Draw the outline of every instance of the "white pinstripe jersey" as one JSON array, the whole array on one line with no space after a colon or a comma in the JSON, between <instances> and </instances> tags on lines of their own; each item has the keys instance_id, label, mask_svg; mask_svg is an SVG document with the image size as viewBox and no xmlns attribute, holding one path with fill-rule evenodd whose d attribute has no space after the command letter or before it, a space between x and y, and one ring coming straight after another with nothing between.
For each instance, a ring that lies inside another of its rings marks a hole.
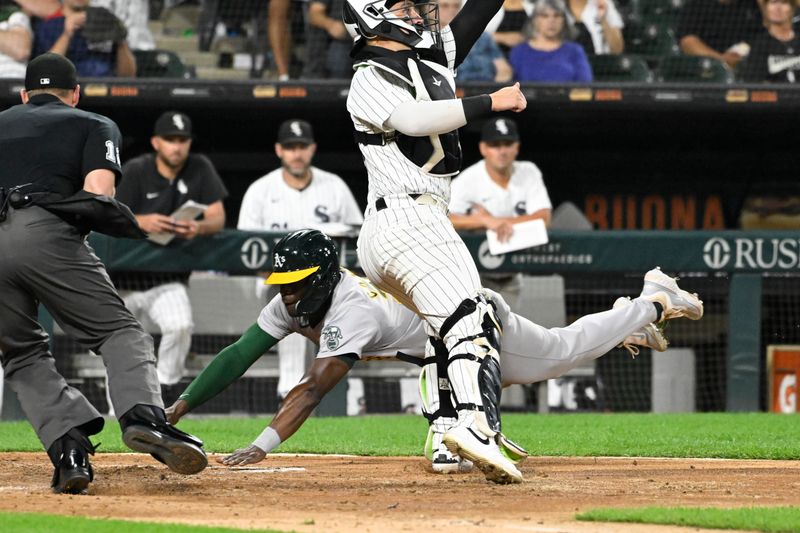
<instances>
[{"instance_id":1,"label":"white pinstripe jersey","mask_svg":"<svg viewBox=\"0 0 800 533\"><path fill-rule=\"evenodd\" d=\"M377 198L406 193L432 193L448 202L450 195L450 181L452 176L435 176L425 172L402 154L396 143L390 142L383 146L359 144L363 156L369 179L368 194L368 203L372 204ZM376 66L359 66L352 79L347 101L347 109L351 116L356 131L371 133L390 133L394 131L386 124L395 108L401 103L415 100L412 86ZM428 65L440 72L455 91L454 71L456 47L452 32L448 26L442 30L441 35L449 67L426 61Z\"/></svg>"},{"instance_id":2,"label":"white pinstripe jersey","mask_svg":"<svg viewBox=\"0 0 800 533\"><path fill-rule=\"evenodd\" d=\"M272 299L263 309L257 321L260 329L279 341L293 332L300 333L319 345L318 358L330 357L347 354L355 354L363 359L395 357L399 352L418 357L423 357L427 339L421 319L389 295L379 290L368 280L343 269L341 281L334 290L329 311L315 328L301 328L297 319L290 316L279 295Z\"/></svg>"},{"instance_id":3,"label":"white pinstripe jersey","mask_svg":"<svg viewBox=\"0 0 800 533\"><path fill-rule=\"evenodd\" d=\"M502 217L514 217L533 213L539 210L553 208L540 170L534 163L527 161L514 161L511 177L505 190L492 180L486 169L485 161L481 160L463 171L452 185L452 195L450 203L450 212L458 214L467 214L474 204L479 204L493 216Z\"/></svg>"},{"instance_id":4,"label":"white pinstripe jersey","mask_svg":"<svg viewBox=\"0 0 800 533\"><path fill-rule=\"evenodd\" d=\"M326 225L341 225L360 226L363 221L362 213L352 193L346 184L339 176L311 166L312 180L304 190L298 190L291 187L284 181L280 167L252 183L245 194L242 203L237 228L241 230L263 231L268 230L279 231L283 230L290 231L311 227L325 231Z\"/></svg>"}]
</instances>

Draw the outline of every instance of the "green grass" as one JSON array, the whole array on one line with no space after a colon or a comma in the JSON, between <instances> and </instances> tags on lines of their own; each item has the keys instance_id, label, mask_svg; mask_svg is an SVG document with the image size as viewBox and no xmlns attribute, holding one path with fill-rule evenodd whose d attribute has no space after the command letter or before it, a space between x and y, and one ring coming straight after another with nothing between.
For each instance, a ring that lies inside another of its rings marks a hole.
<instances>
[{"instance_id":1,"label":"green grass","mask_svg":"<svg viewBox=\"0 0 800 533\"><path fill-rule=\"evenodd\" d=\"M800 417L761 413L710 413L706 414L509 414L504 416L504 432L535 455L581 456L701 457L747 459L800 459ZM411 456L420 454L428 426L421 416L397 415L335 418L311 418L297 434L278 448L277 452L329 453L383 456ZM228 452L248 444L260 433L271 418L246 418L185 419L178 426L203 439L209 452ZM27 422L0 423L0 451L42 451L41 446ZM118 426L114 421L108 421L103 432L92 440L102 443L99 452L128 451L121 441Z\"/></svg>"},{"instance_id":2,"label":"green grass","mask_svg":"<svg viewBox=\"0 0 800 533\"><path fill-rule=\"evenodd\" d=\"M0 512L0 521L4 533L62 533L66 531L73 533L118 533L122 531L126 533L242 533L242 529L185 525L166 523L139 522L105 519L95 519L79 517L72 517L33 513L8 513ZM277 530L247 530L255 533L281 533Z\"/></svg>"},{"instance_id":3,"label":"green grass","mask_svg":"<svg viewBox=\"0 0 800 533\"><path fill-rule=\"evenodd\" d=\"M753 530L771 533L800 533L800 507L750 507L731 509L705 508L669 508L650 507L635 509L596 509L577 515L576 519L587 521L620 522L669 525L715 529Z\"/></svg>"}]
</instances>

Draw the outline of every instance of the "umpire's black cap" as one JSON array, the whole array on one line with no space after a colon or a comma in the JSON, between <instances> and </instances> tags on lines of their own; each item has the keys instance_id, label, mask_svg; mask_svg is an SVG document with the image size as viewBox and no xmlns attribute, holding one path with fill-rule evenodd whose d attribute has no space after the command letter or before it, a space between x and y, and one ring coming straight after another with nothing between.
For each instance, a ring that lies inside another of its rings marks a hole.
<instances>
[{"instance_id":1,"label":"umpire's black cap","mask_svg":"<svg viewBox=\"0 0 800 533\"><path fill-rule=\"evenodd\" d=\"M282 145L297 144L304 144L309 145L315 143L312 126L304 120L292 119L286 121L281 124L278 130L278 135L277 142Z\"/></svg>"},{"instance_id":2,"label":"umpire's black cap","mask_svg":"<svg viewBox=\"0 0 800 533\"><path fill-rule=\"evenodd\" d=\"M31 60L27 67L25 79L25 90L30 91L40 89L74 89L77 85L77 77L76 68L70 60L63 56L52 52L47 52Z\"/></svg>"},{"instance_id":3,"label":"umpire's black cap","mask_svg":"<svg viewBox=\"0 0 800 533\"><path fill-rule=\"evenodd\" d=\"M486 142L492 142L509 141L516 142L520 140L517 124L514 120L502 117L498 117L490 120L484 125L482 130L481 141Z\"/></svg>"}]
</instances>

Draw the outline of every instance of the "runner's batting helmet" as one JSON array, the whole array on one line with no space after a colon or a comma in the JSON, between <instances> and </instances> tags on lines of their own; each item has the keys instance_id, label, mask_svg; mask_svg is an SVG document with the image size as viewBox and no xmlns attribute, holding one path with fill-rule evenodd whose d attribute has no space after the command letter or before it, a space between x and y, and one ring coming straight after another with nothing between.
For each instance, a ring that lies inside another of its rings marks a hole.
<instances>
[{"instance_id":1,"label":"runner's batting helmet","mask_svg":"<svg viewBox=\"0 0 800 533\"><path fill-rule=\"evenodd\" d=\"M272 272L265 282L272 285L284 285L305 281L305 293L295 305L295 312L303 327L315 325L314 320L318 321L327 309L333 291L341 278L337 248L331 238L317 230L305 229L290 233L279 241L274 248Z\"/></svg>"},{"instance_id":2,"label":"runner's batting helmet","mask_svg":"<svg viewBox=\"0 0 800 533\"><path fill-rule=\"evenodd\" d=\"M412 48L423 49L441 48L438 2L415 2L411 0L346 0L343 9L343 21L354 40L353 54L366 44L370 38L381 37L406 44Z\"/></svg>"}]
</instances>

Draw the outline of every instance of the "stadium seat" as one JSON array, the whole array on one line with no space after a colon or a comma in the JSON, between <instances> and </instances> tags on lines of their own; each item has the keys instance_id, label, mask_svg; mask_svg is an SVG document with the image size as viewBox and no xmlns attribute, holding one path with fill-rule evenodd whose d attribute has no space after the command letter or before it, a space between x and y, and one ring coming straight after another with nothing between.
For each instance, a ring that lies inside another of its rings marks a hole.
<instances>
[{"instance_id":1,"label":"stadium seat","mask_svg":"<svg viewBox=\"0 0 800 533\"><path fill-rule=\"evenodd\" d=\"M195 77L190 68L186 66L175 52L169 50L159 49L153 50L134 50L133 52L137 62L137 77L144 78L176 78L187 79Z\"/></svg>"},{"instance_id":2,"label":"stadium seat","mask_svg":"<svg viewBox=\"0 0 800 533\"><path fill-rule=\"evenodd\" d=\"M647 21L671 27L676 27L681 9L685 3L685 0L635 0L634 2L636 15L640 20Z\"/></svg>"},{"instance_id":3,"label":"stadium seat","mask_svg":"<svg viewBox=\"0 0 800 533\"><path fill-rule=\"evenodd\" d=\"M645 60L640 57L635 55L626 54L624 55L594 55L589 58L595 81L616 82L624 81L637 82L649 82L653 81L653 76Z\"/></svg>"},{"instance_id":4,"label":"stadium seat","mask_svg":"<svg viewBox=\"0 0 800 533\"><path fill-rule=\"evenodd\" d=\"M659 60L661 57L680 54L674 30L666 25L651 22L645 23L630 22L623 30L627 53L639 55L648 61Z\"/></svg>"},{"instance_id":5,"label":"stadium seat","mask_svg":"<svg viewBox=\"0 0 800 533\"><path fill-rule=\"evenodd\" d=\"M714 58L698 56L667 56L661 61L658 73L659 81L672 82L717 83L732 83L734 76L730 68L723 62Z\"/></svg>"}]
</instances>

